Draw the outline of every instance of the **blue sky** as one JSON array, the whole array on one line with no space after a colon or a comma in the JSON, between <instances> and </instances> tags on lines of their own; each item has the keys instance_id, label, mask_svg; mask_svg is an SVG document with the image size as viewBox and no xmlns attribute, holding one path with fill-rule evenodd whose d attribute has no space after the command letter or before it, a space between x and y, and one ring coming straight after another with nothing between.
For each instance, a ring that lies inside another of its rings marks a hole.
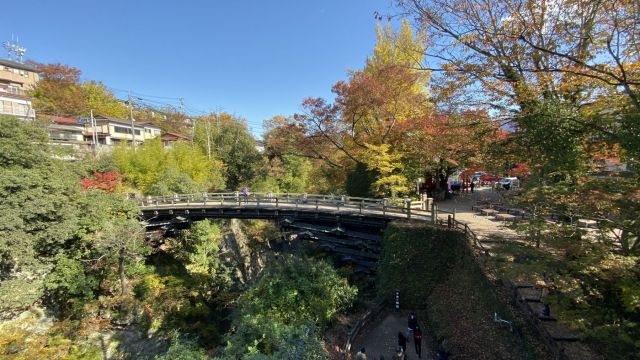
<instances>
[{"instance_id":1,"label":"blue sky","mask_svg":"<svg viewBox=\"0 0 640 360\"><path fill-rule=\"evenodd\" d=\"M3 3L0 25L0 41L10 40L13 33L19 37L21 45L27 48L27 58L46 63L60 62L79 68L83 73L83 79L99 80L115 90L117 96L123 97L129 89L153 101L177 104L176 98L183 97L189 112L226 111L246 118L254 133L259 134L262 121L278 114L289 115L299 110L301 101L308 96L331 97L330 88L335 82L347 77L347 71L362 68L375 43L375 26L374 11L392 13L390 0L270 1L264 0L228 1L108 0L23 0ZM0 56L5 57L6 53L0 50Z\"/></svg>"}]
</instances>

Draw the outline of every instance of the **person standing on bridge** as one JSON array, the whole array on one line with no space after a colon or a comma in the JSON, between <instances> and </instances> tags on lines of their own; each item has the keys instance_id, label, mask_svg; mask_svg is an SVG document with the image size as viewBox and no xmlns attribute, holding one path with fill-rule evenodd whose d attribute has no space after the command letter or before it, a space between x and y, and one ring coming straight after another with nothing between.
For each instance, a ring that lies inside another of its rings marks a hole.
<instances>
[{"instance_id":1,"label":"person standing on bridge","mask_svg":"<svg viewBox=\"0 0 640 360\"><path fill-rule=\"evenodd\" d=\"M245 203L248 203L248 198L250 194L250 192L248 188L246 187L244 187L241 192L244 199Z\"/></svg>"}]
</instances>

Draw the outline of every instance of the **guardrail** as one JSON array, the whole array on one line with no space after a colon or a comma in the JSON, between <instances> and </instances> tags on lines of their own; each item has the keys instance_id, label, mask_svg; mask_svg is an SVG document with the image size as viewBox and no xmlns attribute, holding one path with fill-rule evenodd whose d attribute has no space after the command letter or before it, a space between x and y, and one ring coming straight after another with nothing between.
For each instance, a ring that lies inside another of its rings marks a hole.
<instances>
[{"instance_id":1,"label":"guardrail","mask_svg":"<svg viewBox=\"0 0 640 360\"><path fill-rule=\"evenodd\" d=\"M279 208L321 211L353 212L361 214L373 214L387 216L412 218L415 214L420 218L428 219L430 212L426 210L430 199L416 201L408 198L372 198L354 197L343 195L328 195L297 193L252 193L246 196L240 192L224 193L178 194L171 196L149 196L138 201L141 209L161 209L171 207L194 207L198 206L211 207L236 206L251 206L261 208Z\"/></svg>"}]
</instances>

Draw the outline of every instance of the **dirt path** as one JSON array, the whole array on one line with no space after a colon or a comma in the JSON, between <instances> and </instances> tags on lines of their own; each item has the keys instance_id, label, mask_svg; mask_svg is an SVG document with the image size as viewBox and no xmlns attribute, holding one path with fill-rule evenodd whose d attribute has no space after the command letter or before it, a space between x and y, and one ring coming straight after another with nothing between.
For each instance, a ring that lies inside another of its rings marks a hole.
<instances>
[{"instance_id":1,"label":"dirt path","mask_svg":"<svg viewBox=\"0 0 640 360\"><path fill-rule=\"evenodd\" d=\"M364 346L368 360L379 360L383 355L386 360L391 359L397 347L398 339L397 332L401 332L406 335L407 327L407 318L408 314L394 312L384 314L370 327L364 330L362 335L357 338L352 347L354 358L356 353ZM432 352L425 340L429 335L425 333L423 336L422 349L422 359L432 360ZM407 343L407 352L408 356L404 359L418 359L415 350L413 339Z\"/></svg>"},{"instance_id":2,"label":"dirt path","mask_svg":"<svg viewBox=\"0 0 640 360\"><path fill-rule=\"evenodd\" d=\"M474 193L466 193L457 195L452 199L437 203L438 209L451 212L455 209L456 213L456 220L466 223L478 237L481 240L493 237L500 237L506 239L517 240L522 238L516 232L508 227L511 222L494 220L492 216L484 216L475 211L471 208L477 200L487 200L496 201L500 199L500 195L496 191L489 187L478 188ZM439 217L447 218L447 214L440 213Z\"/></svg>"}]
</instances>

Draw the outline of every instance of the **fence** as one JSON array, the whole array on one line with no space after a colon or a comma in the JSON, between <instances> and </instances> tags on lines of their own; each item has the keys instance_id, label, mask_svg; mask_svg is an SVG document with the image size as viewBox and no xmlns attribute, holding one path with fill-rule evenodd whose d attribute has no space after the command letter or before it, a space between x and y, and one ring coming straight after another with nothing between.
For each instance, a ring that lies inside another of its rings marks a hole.
<instances>
[{"instance_id":1,"label":"fence","mask_svg":"<svg viewBox=\"0 0 640 360\"><path fill-rule=\"evenodd\" d=\"M354 197L342 195L324 195L300 193L254 193L247 195L237 192L226 193L176 194L172 196L149 196L141 200L139 204L143 210L157 210L165 208L175 208L241 206L248 206L277 209L281 208L307 210L318 212L336 211L363 214L372 214L386 216L411 218L416 215L420 219L428 219L427 205L430 199L414 201L408 198L399 199Z\"/></svg>"}]
</instances>

